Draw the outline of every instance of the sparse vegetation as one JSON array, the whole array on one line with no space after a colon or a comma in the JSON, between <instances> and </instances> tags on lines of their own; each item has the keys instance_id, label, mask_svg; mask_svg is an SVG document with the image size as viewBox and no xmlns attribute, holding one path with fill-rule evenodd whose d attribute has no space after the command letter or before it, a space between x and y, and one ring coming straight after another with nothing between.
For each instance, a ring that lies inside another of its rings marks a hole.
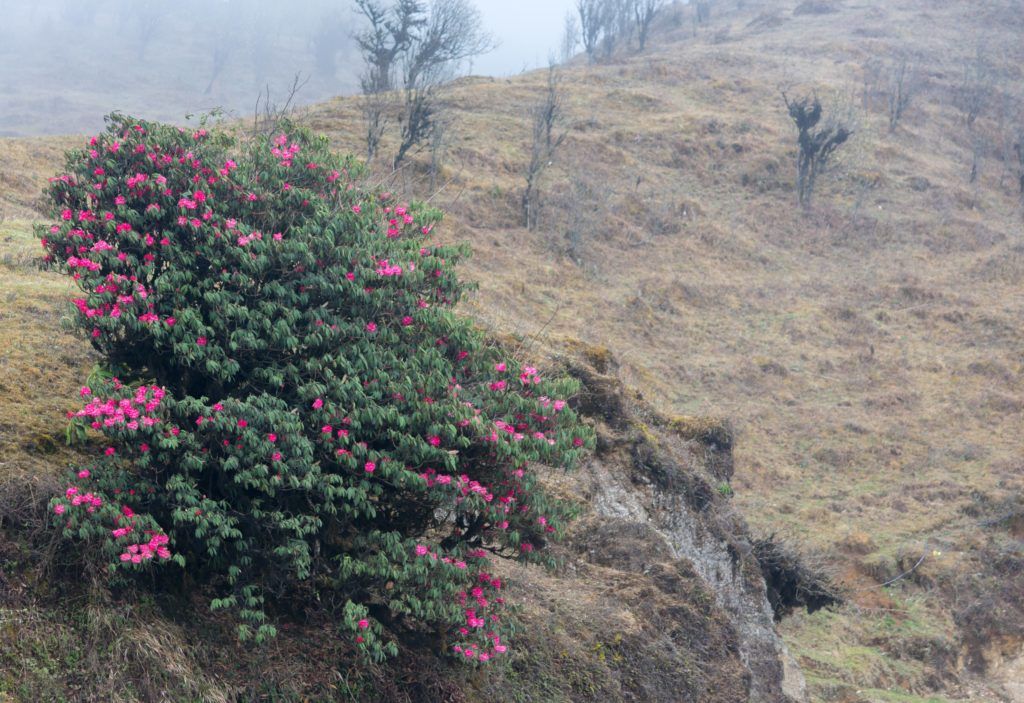
<instances>
[{"instance_id":1,"label":"sparse vegetation","mask_svg":"<svg viewBox=\"0 0 1024 703\"><path fill-rule=\"evenodd\" d=\"M645 49L654 21L659 12L663 9L664 4L664 0L632 0L638 47L641 52Z\"/></svg>"},{"instance_id":2,"label":"sparse vegetation","mask_svg":"<svg viewBox=\"0 0 1024 703\"><path fill-rule=\"evenodd\" d=\"M390 5L381 4L378 0L356 0L357 8L370 27L356 36L366 67L361 83L364 97L362 104L366 130L366 148L368 159L373 160L389 121L391 112L397 110L400 130L400 140L392 165L396 170L414 148L437 140L444 127L439 115L439 92L443 83L452 78L463 61L491 50L494 41L482 28L479 12L468 0L432 0L429 4L420 0L397 0ZM401 93L396 106L396 89Z\"/></svg>"},{"instance_id":3,"label":"sparse vegetation","mask_svg":"<svg viewBox=\"0 0 1024 703\"><path fill-rule=\"evenodd\" d=\"M544 89L547 74L536 71L501 81L459 81L445 97L459 131L450 154L466 167L445 175L452 185L433 200L450 213L439 241L471 241L478 254L463 266L481 287L459 310L533 355L560 353L561 333L610 355L626 380L669 414L726 416L735 421L731 514L824 558L845 590L848 604L808 614L797 610L778 624L817 701L1005 701L1019 649L1019 513L1007 496L1021 494L1020 376L1022 255L1014 106L1021 93L1010 59L1019 46L1020 17L1009 1L946 3L897 0L885 3L833 2L836 13L792 15L793 3L716 3L712 28L731 28L728 46L715 46L711 31L689 36L694 6L668 9L646 56L564 70L564 94L577 119L543 190L551 209L533 232L519 228L527 129L504 129L509 115L523 115ZM682 640L698 655L672 662L683 673L721 657L728 644L668 625L667 613L712 612L698 588L664 594L686 584L638 549L641 572L626 574L600 564L601 549L555 574L513 568L531 630L506 666L454 680L447 669L390 670L371 682L319 662L347 661L353 651L307 648L334 633L302 621L257 657L236 646L228 630L220 647L204 647L209 627L226 625L215 613L167 644L213 662L213 690L242 700L273 696L356 698L337 683L343 679L368 700L388 700L387 679L423 682L417 693L429 700L511 700L655 699L649 691L700 691L679 677L671 688L631 688L650 684L659 646ZM32 266L38 249L27 232L36 194L68 140L7 140L0 198L9 218L0 228L0 364L0 441L3 495L19 495L18 514L33 512L16 476L33 476L35 495L50 493L62 466L80 462L48 419L76 407L67 399L95 361L85 344L56 332L67 283ZM870 106L815 193L810 213L791 207L789 123L777 105L777 85L814 84L824 97L860 81L865 58L905 52L928 81L889 138L886 63L865 98ZM61 690L60 663L81 650L79 633L52 604L49 577L35 579L38 550L3 520L3 679L12 682L51 682L36 699ZM979 168L973 186L965 184L972 146L954 97L974 45L963 37L983 36L997 94L973 127L990 141L982 155L1001 167ZM303 113L342 150L363 150L358 102L337 99ZM574 175L589 180L590 227L579 227L583 266L574 265L564 238ZM615 522L600 545L629 548L628 526ZM11 595L33 583L42 584L30 603ZM430 154L414 150L408 161L422 172ZM601 463L628 472L612 449ZM385 135L381 153L393 154L398 135ZM112 696L138 697L117 680ZM112 660L97 646L96 662L112 670ZM598 427L598 446L611 447L606 430ZM192 612L173 600L165 613ZM75 681L94 681L90 664ZM243 688L245 675L266 688ZM723 482L708 481L716 501ZM916 566L909 577L881 585Z\"/></svg>"},{"instance_id":4,"label":"sparse vegetation","mask_svg":"<svg viewBox=\"0 0 1024 703\"><path fill-rule=\"evenodd\" d=\"M907 56L900 56L889 70L889 76L887 98L889 125L889 131L894 132L910 105L921 88L921 78Z\"/></svg>"},{"instance_id":5,"label":"sparse vegetation","mask_svg":"<svg viewBox=\"0 0 1024 703\"><path fill-rule=\"evenodd\" d=\"M556 153L567 135L563 128L565 120L563 100L559 86L559 74L554 66L549 67L547 86L542 100L530 108L529 115L532 125L532 139L530 151L530 158L525 175L526 185L522 198L523 222L527 230L536 227L539 215L539 182L542 175L553 163Z\"/></svg>"},{"instance_id":6,"label":"sparse vegetation","mask_svg":"<svg viewBox=\"0 0 1024 703\"><path fill-rule=\"evenodd\" d=\"M783 92L783 98L791 118L798 130L798 148L796 188L800 205L806 208L810 206L818 178L825 170L834 153L848 140L852 133L849 127L842 123L834 123L826 122L819 127L823 114L823 108L817 95L790 100Z\"/></svg>"}]
</instances>

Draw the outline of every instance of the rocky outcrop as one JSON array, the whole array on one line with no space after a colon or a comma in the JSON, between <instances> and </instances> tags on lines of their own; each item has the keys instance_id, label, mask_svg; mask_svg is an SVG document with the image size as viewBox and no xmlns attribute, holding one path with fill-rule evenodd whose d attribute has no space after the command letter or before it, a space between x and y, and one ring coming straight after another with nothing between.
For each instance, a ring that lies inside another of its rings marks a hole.
<instances>
[{"instance_id":1,"label":"rocky outcrop","mask_svg":"<svg viewBox=\"0 0 1024 703\"><path fill-rule=\"evenodd\" d=\"M653 411L641 399L628 393L615 377L610 364L602 369L570 362L566 368L584 383L580 409L598 422L598 452L583 470L593 512L582 525L590 537L603 531L648 544L609 560L607 549L602 550L606 560L626 569L645 571L653 565L630 562L663 550L697 574L733 630L747 679L748 699L754 703L797 703L807 700L804 678L775 629L773 610L766 596L766 585L744 521L729 503L732 468L732 433L726 423L688 418L666 418Z\"/></svg>"}]
</instances>

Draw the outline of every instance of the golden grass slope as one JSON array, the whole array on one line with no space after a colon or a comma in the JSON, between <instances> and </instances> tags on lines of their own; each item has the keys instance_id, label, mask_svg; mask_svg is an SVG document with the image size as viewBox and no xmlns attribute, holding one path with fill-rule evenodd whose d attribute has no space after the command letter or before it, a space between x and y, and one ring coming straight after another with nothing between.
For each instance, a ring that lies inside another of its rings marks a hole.
<instances>
[{"instance_id":1,"label":"golden grass slope","mask_svg":"<svg viewBox=\"0 0 1024 703\"><path fill-rule=\"evenodd\" d=\"M823 551L851 588L851 604L838 612L795 617L781 625L819 701L1004 700L1002 670L1022 654L1020 630L999 631L995 646L962 613L978 600L995 563L1019 557L1021 534L992 523L991 508L1021 494L1024 463L1024 245L1020 201L1000 157L1001 117L1020 120L1020 113L989 108L978 123L988 137L978 183L968 183L971 143L951 98L965 61L983 44L1007 103L1019 110L1024 49L1019 4L1010 0L954 1L823 2L835 12L794 14L795 2L719 3L710 26L694 33L685 6L666 16L647 52L592 67L579 62L564 70L569 135L544 183L545 203L538 232L521 228L517 208L529 139L527 111L546 85L542 72L498 80L476 78L459 81L443 94L453 123L434 202L451 213L441 236L471 241L476 253L468 268L481 289L465 309L496 330L538 337L534 350L558 346L564 336L606 346L620 359L626 380L671 413L730 417L738 430L735 500L754 526ZM86 356L71 342L62 362L56 312L63 284L51 277L38 289L26 268L5 268L0 295L20 295L4 311L0 364L43 380L83 370ZM857 134L823 181L811 213L797 210L792 185L795 134L781 104L780 89L817 90L830 109L842 109L856 121ZM909 51L929 83L891 135L880 95L863 96L863 67L872 58L889 59ZM0 166L4 203L23 208L59 162L45 142L8 142L23 157ZM362 151L357 101L340 98L304 111L302 118L345 150ZM5 403L23 403L7 422L19 436L53 427L40 418L64 410L30 380L0 390ZM393 179L396 190L425 194L424 155ZM910 577L880 586L922 560ZM1024 619L1018 608L1003 614L1009 624Z\"/></svg>"}]
</instances>

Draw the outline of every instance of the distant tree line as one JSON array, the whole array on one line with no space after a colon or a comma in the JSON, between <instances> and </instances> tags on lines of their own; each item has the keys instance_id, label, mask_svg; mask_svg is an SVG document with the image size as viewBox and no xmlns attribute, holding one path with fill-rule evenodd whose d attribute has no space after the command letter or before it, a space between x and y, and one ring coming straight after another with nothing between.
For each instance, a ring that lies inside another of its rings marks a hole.
<instances>
[{"instance_id":1,"label":"distant tree line","mask_svg":"<svg viewBox=\"0 0 1024 703\"><path fill-rule=\"evenodd\" d=\"M567 18L566 29L567 40L563 42L563 57L567 58L580 43L591 62L611 57L616 50L634 45L639 52L646 48L655 18L665 5L665 0L576 0L575 14Z\"/></svg>"},{"instance_id":2,"label":"distant tree line","mask_svg":"<svg viewBox=\"0 0 1024 703\"><path fill-rule=\"evenodd\" d=\"M365 20L366 27L355 37L364 62L364 71L360 79L368 161L374 160L387 129L393 123L397 123L399 143L391 164L396 170L413 150L426 145L438 146L444 142L443 131L447 123L443 118L440 97L441 87L455 76L465 62L492 49L495 42L483 28L479 11L467 0L394 0L388 3L377 0L356 0L357 9Z\"/></svg>"}]
</instances>

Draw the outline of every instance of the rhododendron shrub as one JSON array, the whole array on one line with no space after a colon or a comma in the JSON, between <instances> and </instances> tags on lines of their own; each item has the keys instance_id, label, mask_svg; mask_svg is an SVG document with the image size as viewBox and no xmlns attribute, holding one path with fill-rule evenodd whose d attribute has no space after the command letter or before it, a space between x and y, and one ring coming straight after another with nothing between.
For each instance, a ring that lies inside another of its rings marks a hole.
<instances>
[{"instance_id":1,"label":"rhododendron shrub","mask_svg":"<svg viewBox=\"0 0 1024 703\"><path fill-rule=\"evenodd\" d=\"M49 265L72 276L78 289L71 312L76 326L103 357L105 371L81 389L81 410L71 413L74 432L103 437L94 464L75 470L66 493L51 501L54 519L81 547L106 554L114 574L179 566L216 593L211 606L238 611L241 636L260 640L275 633L273 613L315 602L334 609L343 632L375 660L398 650L392 636L436 634L450 651L467 660L486 661L505 651L509 628L501 580L492 574L489 560L500 557L536 560L565 527L566 507L545 494L538 482L537 466L571 467L593 441L567 402L577 387L504 357L470 322L452 312L467 287L454 274L465 248L432 241L439 212L360 187L361 165L330 153L324 140L287 125L275 136L236 141L224 132L182 129L114 115L104 133L68 156L67 173L50 180L55 223L39 230Z\"/></svg>"}]
</instances>

